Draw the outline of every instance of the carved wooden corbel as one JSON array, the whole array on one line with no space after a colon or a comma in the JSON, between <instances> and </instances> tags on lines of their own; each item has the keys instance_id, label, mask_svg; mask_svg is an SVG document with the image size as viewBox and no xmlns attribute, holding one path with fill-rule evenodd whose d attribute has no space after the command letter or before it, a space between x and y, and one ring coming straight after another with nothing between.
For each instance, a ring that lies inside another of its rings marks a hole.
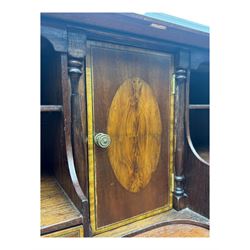
<instances>
[{"instance_id":1,"label":"carved wooden corbel","mask_svg":"<svg viewBox=\"0 0 250 250\"><path fill-rule=\"evenodd\" d=\"M66 53L67 51L67 33L65 29L63 28L57 28L50 26L42 25L41 28L41 36L49 41L53 47L53 49L57 52L63 53L62 52Z\"/></svg>"}]
</instances>

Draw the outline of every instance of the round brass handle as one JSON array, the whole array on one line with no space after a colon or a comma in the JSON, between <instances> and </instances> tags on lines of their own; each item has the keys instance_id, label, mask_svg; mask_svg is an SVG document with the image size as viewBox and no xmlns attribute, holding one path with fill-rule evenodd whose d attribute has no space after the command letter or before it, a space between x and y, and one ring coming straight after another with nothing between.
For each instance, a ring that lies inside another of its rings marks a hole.
<instances>
[{"instance_id":1,"label":"round brass handle","mask_svg":"<svg viewBox=\"0 0 250 250\"><path fill-rule=\"evenodd\" d=\"M102 133L97 133L94 138L95 144L100 147L102 148L106 148L110 145L111 141L111 139L109 135Z\"/></svg>"}]
</instances>

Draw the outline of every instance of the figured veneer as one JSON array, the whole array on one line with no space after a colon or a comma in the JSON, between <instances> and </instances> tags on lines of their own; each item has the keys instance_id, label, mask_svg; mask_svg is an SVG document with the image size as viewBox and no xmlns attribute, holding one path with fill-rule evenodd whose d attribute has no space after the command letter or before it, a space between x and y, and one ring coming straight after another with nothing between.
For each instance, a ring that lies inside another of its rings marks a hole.
<instances>
[{"instance_id":1,"label":"figured veneer","mask_svg":"<svg viewBox=\"0 0 250 250\"><path fill-rule=\"evenodd\" d=\"M112 140L112 142L108 150L109 159L112 167L117 179L125 189L131 192L137 192L144 188L150 181L152 175L155 171L157 167L160 155L162 128L160 113L157 101L149 85L140 78L133 78L125 81L118 89L112 101L108 118L108 126L107 131Z\"/></svg>"}]
</instances>

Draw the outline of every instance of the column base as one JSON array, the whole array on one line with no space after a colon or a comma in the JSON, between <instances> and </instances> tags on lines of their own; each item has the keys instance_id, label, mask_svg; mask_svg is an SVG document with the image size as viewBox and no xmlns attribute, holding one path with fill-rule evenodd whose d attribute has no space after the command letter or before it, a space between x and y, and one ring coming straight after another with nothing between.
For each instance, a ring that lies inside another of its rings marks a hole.
<instances>
[{"instance_id":1,"label":"column base","mask_svg":"<svg viewBox=\"0 0 250 250\"><path fill-rule=\"evenodd\" d=\"M185 193L181 196L174 195L173 198L173 208L178 211L183 209L187 207L188 203L188 198L187 193L186 195Z\"/></svg>"}]
</instances>

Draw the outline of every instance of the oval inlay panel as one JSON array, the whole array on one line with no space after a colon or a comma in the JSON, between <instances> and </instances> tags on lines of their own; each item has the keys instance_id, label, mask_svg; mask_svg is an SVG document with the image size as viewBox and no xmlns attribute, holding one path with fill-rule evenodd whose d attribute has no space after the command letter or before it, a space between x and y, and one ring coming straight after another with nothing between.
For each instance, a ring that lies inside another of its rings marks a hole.
<instances>
[{"instance_id":1,"label":"oval inlay panel","mask_svg":"<svg viewBox=\"0 0 250 250\"><path fill-rule=\"evenodd\" d=\"M139 78L133 78L125 81L118 89L112 101L109 112L107 131L111 138L111 144L108 150L109 159L116 178L125 189L131 192L137 192L144 188L150 181L152 174L156 170L160 156L162 127L160 113L158 105L152 89L146 82Z\"/></svg>"}]
</instances>

